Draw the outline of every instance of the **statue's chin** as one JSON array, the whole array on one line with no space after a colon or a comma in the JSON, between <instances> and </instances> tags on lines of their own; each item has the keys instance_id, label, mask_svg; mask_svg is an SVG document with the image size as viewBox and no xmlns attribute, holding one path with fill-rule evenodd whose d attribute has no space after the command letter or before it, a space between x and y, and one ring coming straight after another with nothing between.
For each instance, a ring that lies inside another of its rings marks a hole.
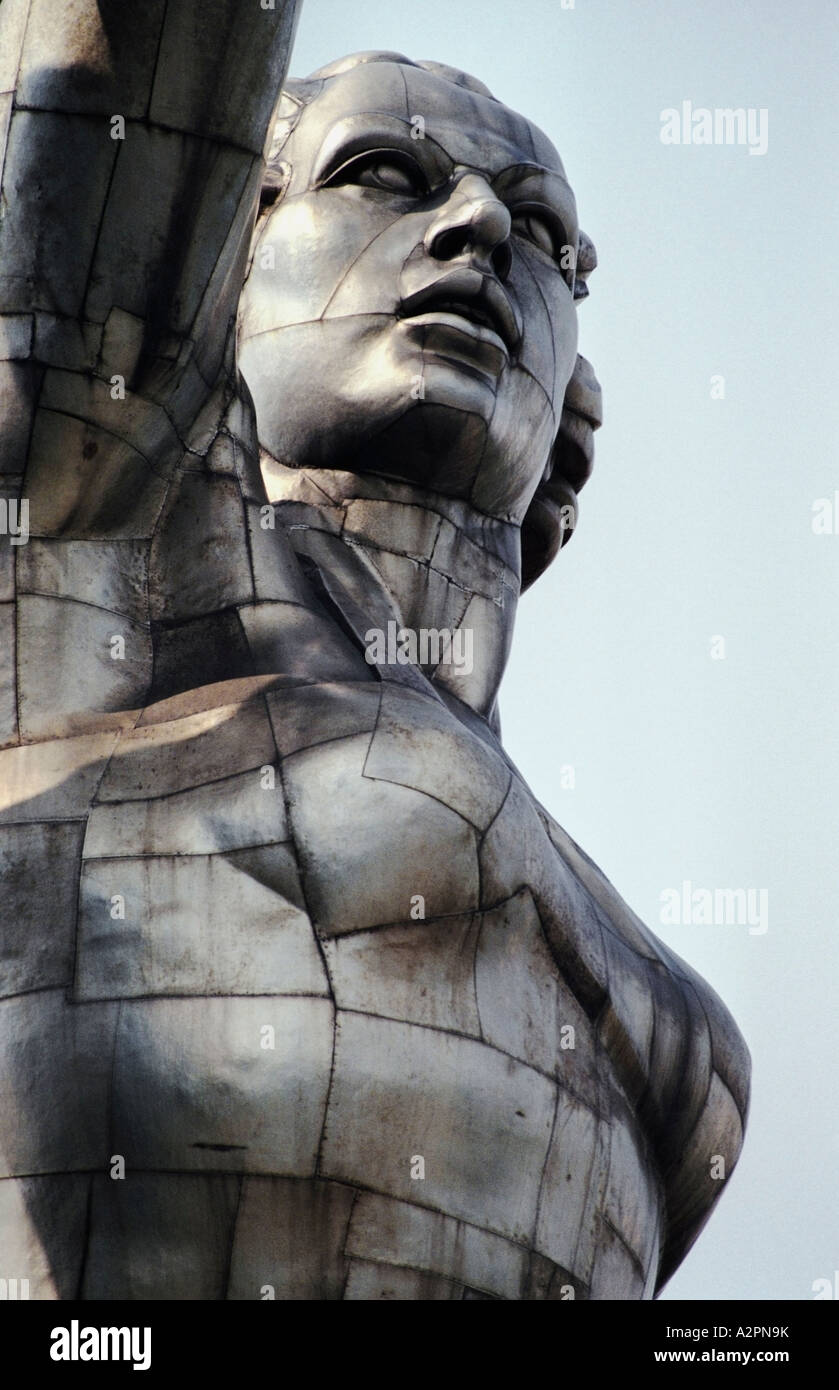
<instances>
[{"instance_id":1,"label":"statue's chin","mask_svg":"<svg viewBox=\"0 0 839 1390\"><path fill-rule=\"evenodd\" d=\"M473 501L481 509L506 520L519 520L518 512L527 509L519 493L533 491L519 475L525 471L512 457L509 442L493 438L485 419L477 413L467 413L439 403L419 401L408 410L384 423L375 432L325 439L323 430L305 442L279 438L273 448L268 437L260 440L268 455L287 467L335 471L377 476L454 498ZM489 509L477 498L493 500Z\"/></svg>"},{"instance_id":2,"label":"statue's chin","mask_svg":"<svg viewBox=\"0 0 839 1390\"><path fill-rule=\"evenodd\" d=\"M471 492L486 446L487 424L480 414L468 413L429 401L417 401L415 405L355 448L345 466L353 471L379 474L451 496L467 498Z\"/></svg>"},{"instance_id":3,"label":"statue's chin","mask_svg":"<svg viewBox=\"0 0 839 1390\"><path fill-rule=\"evenodd\" d=\"M261 445L271 456L290 466L378 475L457 498L471 498L481 510L488 510L480 498L491 501L490 513L507 518L519 510L523 494L532 490L528 474L535 466L540 473L550 448L550 439L541 448L539 412L544 413L544 392L530 400L530 378L509 375L497 355L484 361L467 335L452 333L452 339L419 348L399 321L361 325L353 318L330 319L316 336L307 325L285 329L280 337L248 339L240 344L239 364L253 396Z\"/></svg>"}]
</instances>

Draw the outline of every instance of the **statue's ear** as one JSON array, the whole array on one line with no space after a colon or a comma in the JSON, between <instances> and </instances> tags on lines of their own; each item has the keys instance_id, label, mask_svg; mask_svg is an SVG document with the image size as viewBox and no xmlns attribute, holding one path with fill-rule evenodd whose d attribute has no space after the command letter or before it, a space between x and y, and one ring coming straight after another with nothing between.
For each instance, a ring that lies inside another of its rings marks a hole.
<instances>
[{"instance_id":1,"label":"statue's ear","mask_svg":"<svg viewBox=\"0 0 839 1390\"><path fill-rule=\"evenodd\" d=\"M292 172L291 165L284 161L276 160L266 168L260 190L259 203L259 214L270 208L284 197L290 181Z\"/></svg>"},{"instance_id":2,"label":"statue's ear","mask_svg":"<svg viewBox=\"0 0 839 1390\"><path fill-rule=\"evenodd\" d=\"M256 246L266 218L272 207L285 196L292 174L291 165L282 159L282 153L299 119L307 100L323 87L323 83L296 82L290 79L279 96L273 115L264 150L265 165L251 238L246 273L249 273Z\"/></svg>"},{"instance_id":3,"label":"statue's ear","mask_svg":"<svg viewBox=\"0 0 839 1390\"><path fill-rule=\"evenodd\" d=\"M602 400L601 389L591 366L585 358L579 355L564 398L559 432L542 481L539 485L522 523L522 591L534 582L544 571L570 536L577 521L577 495L591 474L594 456L594 432L602 422Z\"/></svg>"}]
</instances>

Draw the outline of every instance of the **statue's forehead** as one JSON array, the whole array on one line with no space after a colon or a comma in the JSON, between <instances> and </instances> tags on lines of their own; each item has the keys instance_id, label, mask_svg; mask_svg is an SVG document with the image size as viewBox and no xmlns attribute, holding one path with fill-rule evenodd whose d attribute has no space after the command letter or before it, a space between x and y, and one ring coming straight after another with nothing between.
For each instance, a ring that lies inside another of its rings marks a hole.
<instances>
[{"instance_id":1,"label":"statue's forehead","mask_svg":"<svg viewBox=\"0 0 839 1390\"><path fill-rule=\"evenodd\" d=\"M514 163L536 163L565 176L559 155L547 137L531 122L503 104L421 68L395 63L382 62L362 64L328 81L303 114L294 137L296 157L300 159L301 147L315 156L323 138L336 122L370 113L371 129L375 129L375 115L385 113L412 123L421 116L426 134L444 147L454 163L496 172Z\"/></svg>"}]
</instances>

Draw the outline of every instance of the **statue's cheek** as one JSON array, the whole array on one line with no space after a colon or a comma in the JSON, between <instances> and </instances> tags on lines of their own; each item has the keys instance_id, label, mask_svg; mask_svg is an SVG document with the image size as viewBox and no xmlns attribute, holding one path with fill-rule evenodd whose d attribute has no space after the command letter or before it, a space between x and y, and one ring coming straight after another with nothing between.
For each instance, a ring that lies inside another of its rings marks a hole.
<instances>
[{"instance_id":1,"label":"statue's cheek","mask_svg":"<svg viewBox=\"0 0 839 1390\"><path fill-rule=\"evenodd\" d=\"M518 363L535 378L552 403L560 399L571 371L576 353L576 318L570 293L563 283L555 285L547 277L539 276L525 255L519 252L515 256L510 288L518 304L522 323L522 339L517 355Z\"/></svg>"}]
</instances>

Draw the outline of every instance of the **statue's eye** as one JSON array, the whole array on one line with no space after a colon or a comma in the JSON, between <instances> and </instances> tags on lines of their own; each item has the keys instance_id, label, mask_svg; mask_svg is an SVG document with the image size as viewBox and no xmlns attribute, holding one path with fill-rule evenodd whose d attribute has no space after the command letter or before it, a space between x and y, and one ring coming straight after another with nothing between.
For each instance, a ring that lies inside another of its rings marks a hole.
<instances>
[{"instance_id":1,"label":"statue's eye","mask_svg":"<svg viewBox=\"0 0 839 1390\"><path fill-rule=\"evenodd\" d=\"M554 229L550 224L547 218L531 210L524 210L512 215L512 229L513 233L524 238L537 247L554 260L558 261L559 247Z\"/></svg>"},{"instance_id":2,"label":"statue's eye","mask_svg":"<svg viewBox=\"0 0 839 1390\"><path fill-rule=\"evenodd\" d=\"M424 174L416 160L406 153L380 150L366 153L350 159L325 180L324 186L333 186L353 185L372 188L404 196L419 196L428 192L428 184Z\"/></svg>"}]
</instances>

